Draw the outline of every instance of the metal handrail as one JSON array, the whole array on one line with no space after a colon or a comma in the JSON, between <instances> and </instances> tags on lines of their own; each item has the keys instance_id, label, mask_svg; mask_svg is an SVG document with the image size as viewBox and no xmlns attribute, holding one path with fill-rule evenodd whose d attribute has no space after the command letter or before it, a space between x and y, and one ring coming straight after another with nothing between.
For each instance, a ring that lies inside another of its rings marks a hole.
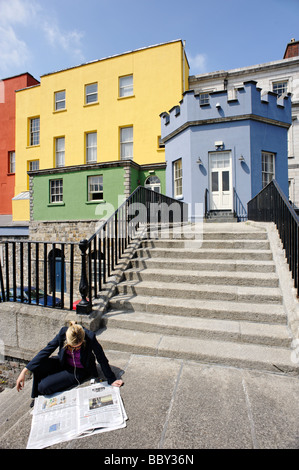
<instances>
[{"instance_id":1,"label":"metal handrail","mask_svg":"<svg viewBox=\"0 0 299 470\"><path fill-rule=\"evenodd\" d=\"M299 296L299 287L298 278L299 262L298 258L299 254L299 220L297 214L278 184L276 180L273 180L258 193L252 200L248 202L248 219L256 221L274 222L277 228L291 273L294 281L294 286L297 290L297 296Z\"/></svg>"},{"instance_id":2,"label":"metal handrail","mask_svg":"<svg viewBox=\"0 0 299 470\"><path fill-rule=\"evenodd\" d=\"M153 209L158 209L158 216L155 221L160 229L162 224L174 222L172 212L172 220L166 218L162 204L166 204L168 209L175 203L179 208L180 222L186 221L188 216L188 208L187 204L183 202L153 191L140 185L120 206L97 230L88 240L85 239L80 242L79 247L82 255L81 262L82 266L81 271L81 277L79 289L82 297L76 308L77 313L84 314L90 313L92 306L92 299L97 297L112 272L119 262L132 239L136 236L137 231L142 223L147 231L152 221ZM134 204L138 204L137 210L139 210L138 219L135 225L134 221L135 214L133 206L132 214L130 209ZM167 216L171 215L168 211Z\"/></svg>"}]
</instances>

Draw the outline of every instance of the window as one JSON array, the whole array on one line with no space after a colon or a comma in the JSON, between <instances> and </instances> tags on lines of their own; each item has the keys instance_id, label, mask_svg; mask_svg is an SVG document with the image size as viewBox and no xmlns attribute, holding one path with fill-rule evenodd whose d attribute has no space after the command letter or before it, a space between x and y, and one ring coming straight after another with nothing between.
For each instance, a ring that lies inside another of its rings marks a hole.
<instances>
[{"instance_id":1,"label":"window","mask_svg":"<svg viewBox=\"0 0 299 470\"><path fill-rule=\"evenodd\" d=\"M65 166L65 137L55 138L55 163L56 167L61 167Z\"/></svg>"},{"instance_id":2,"label":"window","mask_svg":"<svg viewBox=\"0 0 299 470\"><path fill-rule=\"evenodd\" d=\"M155 192L160 193L161 191L161 183L159 178L155 175L151 175L146 179L145 184L144 186L149 189L150 189Z\"/></svg>"},{"instance_id":3,"label":"window","mask_svg":"<svg viewBox=\"0 0 299 470\"><path fill-rule=\"evenodd\" d=\"M9 173L15 173L15 151L10 151L9 154Z\"/></svg>"},{"instance_id":4,"label":"window","mask_svg":"<svg viewBox=\"0 0 299 470\"><path fill-rule=\"evenodd\" d=\"M29 161L29 171L32 171L39 170L39 160L35 160L33 161Z\"/></svg>"},{"instance_id":5,"label":"window","mask_svg":"<svg viewBox=\"0 0 299 470\"><path fill-rule=\"evenodd\" d=\"M86 163L90 163L98 161L97 160L97 135L96 131L91 133L86 133Z\"/></svg>"},{"instance_id":6,"label":"window","mask_svg":"<svg viewBox=\"0 0 299 470\"><path fill-rule=\"evenodd\" d=\"M161 136L158 136L158 148L160 149L164 149L165 147L165 145L161 138Z\"/></svg>"},{"instance_id":7,"label":"window","mask_svg":"<svg viewBox=\"0 0 299 470\"><path fill-rule=\"evenodd\" d=\"M277 93L279 98L282 94L287 92L288 82L286 81L279 81L281 82L277 82L273 83L273 92Z\"/></svg>"},{"instance_id":8,"label":"window","mask_svg":"<svg viewBox=\"0 0 299 470\"><path fill-rule=\"evenodd\" d=\"M182 195L182 159L180 159L175 162L174 163L174 197L181 197Z\"/></svg>"},{"instance_id":9,"label":"window","mask_svg":"<svg viewBox=\"0 0 299 470\"><path fill-rule=\"evenodd\" d=\"M50 202L53 203L58 203L63 202L63 180L61 179L57 179L53 180L50 180Z\"/></svg>"},{"instance_id":10,"label":"window","mask_svg":"<svg viewBox=\"0 0 299 470\"><path fill-rule=\"evenodd\" d=\"M55 111L61 110L66 108L65 95L65 89L64 91L56 92L55 95Z\"/></svg>"},{"instance_id":11,"label":"window","mask_svg":"<svg viewBox=\"0 0 299 470\"><path fill-rule=\"evenodd\" d=\"M101 175L99 176L92 176L88 177L88 200L90 201L103 200L103 176Z\"/></svg>"},{"instance_id":12,"label":"window","mask_svg":"<svg viewBox=\"0 0 299 470\"><path fill-rule=\"evenodd\" d=\"M121 155L121 159L133 159L133 127L126 127L120 129L120 139Z\"/></svg>"},{"instance_id":13,"label":"window","mask_svg":"<svg viewBox=\"0 0 299 470\"><path fill-rule=\"evenodd\" d=\"M30 131L29 144L30 146L39 145L40 141L40 119L39 117L37 118L30 119Z\"/></svg>"},{"instance_id":14,"label":"window","mask_svg":"<svg viewBox=\"0 0 299 470\"><path fill-rule=\"evenodd\" d=\"M120 77L119 80L119 97L133 96L133 75L127 75L129 76Z\"/></svg>"},{"instance_id":15,"label":"window","mask_svg":"<svg viewBox=\"0 0 299 470\"><path fill-rule=\"evenodd\" d=\"M262 152L262 187L264 187L274 179L275 175L275 170L274 172L275 164L275 155L271 153L266 152Z\"/></svg>"},{"instance_id":16,"label":"window","mask_svg":"<svg viewBox=\"0 0 299 470\"><path fill-rule=\"evenodd\" d=\"M32 171L39 170L39 160L34 160L32 161L27 161L27 167L28 171ZM27 188L29 191L30 187L30 178L28 174L27 176Z\"/></svg>"},{"instance_id":17,"label":"window","mask_svg":"<svg viewBox=\"0 0 299 470\"><path fill-rule=\"evenodd\" d=\"M98 85L97 83L93 83L85 86L85 104L88 104L98 102Z\"/></svg>"},{"instance_id":18,"label":"window","mask_svg":"<svg viewBox=\"0 0 299 470\"><path fill-rule=\"evenodd\" d=\"M200 99L200 105L208 105L209 103L209 93L200 93L199 97Z\"/></svg>"}]
</instances>

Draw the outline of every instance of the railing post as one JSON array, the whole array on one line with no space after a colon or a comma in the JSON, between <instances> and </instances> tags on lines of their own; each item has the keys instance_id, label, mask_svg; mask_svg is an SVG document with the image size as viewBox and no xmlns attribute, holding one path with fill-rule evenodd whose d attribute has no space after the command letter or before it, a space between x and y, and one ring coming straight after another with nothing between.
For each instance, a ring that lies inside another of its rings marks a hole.
<instances>
[{"instance_id":1,"label":"railing post","mask_svg":"<svg viewBox=\"0 0 299 470\"><path fill-rule=\"evenodd\" d=\"M88 247L88 242L85 238L79 242L79 247L81 251L81 277L79 286L79 290L82 298L80 302L76 305L76 314L88 314L92 311L91 298L89 302L86 297L89 289L86 271L86 251Z\"/></svg>"}]
</instances>

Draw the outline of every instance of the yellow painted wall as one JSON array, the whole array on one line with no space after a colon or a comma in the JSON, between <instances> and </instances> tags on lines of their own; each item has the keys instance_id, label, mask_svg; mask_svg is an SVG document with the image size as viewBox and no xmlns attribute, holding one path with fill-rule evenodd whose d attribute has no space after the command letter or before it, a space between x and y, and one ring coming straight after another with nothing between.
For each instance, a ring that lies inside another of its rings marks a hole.
<instances>
[{"instance_id":1,"label":"yellow painted wall","mask_svg":"<svg viewBox=\"0 0 299 470\"><path fill-rule=\"evenodd\" d=\"M97 131L97 162L115 161L120 159L120 128L133 125L133 147L134 161L139 164L165 162L164 150L158 148L158 137L161 133L160 113L178 104L188 86L188 65L181 40L139 50L43 76L39 86L16 92L16 158L15 195L27 190L28 183L27 174L28 161L40 159L40 169L54 168L54 137L65 136L65 166L85 164L85 132ZM28 146L29 118L40 115L40 145L32 148ZM133 74L133 96L119 99L119 77ZM84 105L85 84L98 82L98 104ZM66 110L54 112L54 93L66 89ZM25 220L20 218L16 208L13 215L14 220Z\"/></svg>"}]
</instances>

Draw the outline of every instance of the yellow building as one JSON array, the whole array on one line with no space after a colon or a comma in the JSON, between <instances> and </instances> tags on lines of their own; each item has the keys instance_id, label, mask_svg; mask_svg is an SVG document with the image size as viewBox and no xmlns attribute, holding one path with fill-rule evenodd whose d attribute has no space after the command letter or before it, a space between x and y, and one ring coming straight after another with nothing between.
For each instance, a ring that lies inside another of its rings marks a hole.
<instances>
[{"instance_id":1,"label":"yellow building","mask_svg":"<svg viewBox=\"0 0 299 470\"><path fill-rule=\"evenodd\" d=\"M64 173L68 175L68 179L64 182L63 190L70 190L72 185L71 170L91 171L97 169L104 179L104 197L96 194L97 202L102 198L106 200L105 188L113 186L113 177L108 177L108 172L103 176L103 171L113 167L118 162L130 161L135 172L131 185L132 190L135 182L146 181L147 175L153 174L155 168L165 169L165 152L160 143L161 126L160 115L162 111L171 107L182 99L182 95L188 88L189 67L182 40L176 40L88 63L42 76L39 85L17 91L16 96L16 149L15 194L13 201L13 221L30 220L29 179L27 172L32 171L33 181L43 176L43 184L34 186L31 206L40 205L35 219L40 219L40 214L44 213L43 220L66 220L74 211L69 202L67 209L62 197L55 198L55 191L59 191L58 184L51 189L51 181ZM55 217L49 216L52 205L55 205ZM165 174L160 172L161 188L164 187L163 179ZM120 194L124 189L115 188ZM59 213L59 205L64 207ZM73 188L74 193L81 189Z\"/></svg>"}]
</instances>

